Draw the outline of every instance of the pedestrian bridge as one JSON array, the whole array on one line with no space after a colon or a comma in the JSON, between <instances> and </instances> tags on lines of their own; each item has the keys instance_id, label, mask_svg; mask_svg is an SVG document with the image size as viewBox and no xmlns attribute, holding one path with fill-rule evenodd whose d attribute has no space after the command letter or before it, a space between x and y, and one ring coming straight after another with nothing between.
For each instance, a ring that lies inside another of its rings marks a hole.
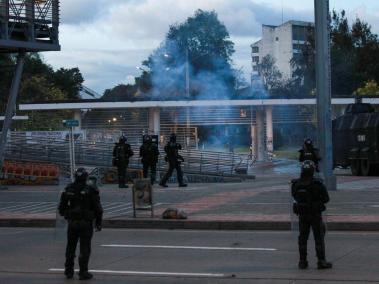
<instances>
[{"instance_id":1,"label":"pedestrian bridge","mask_svg":"<svg viewBox=\"0 0 379 284\"><path fill-rule=\"evenodd\" d=\"M81 129L98 132L102 129L127 131L128 136L139 136L143 133L157 134L164 137L174 130L185 145L199 148L197 126L234 125L244 125L251 127L250 131L252 144L257 160L264 160L273 150L274 139L273 134L273 124L298 123L316 123L316 98L297 99L257 99L235 100L194 100L160 101L109 102L89 100L74 102L59 102L28 104L19 104L19 111L36 111L48 113L59 110L72 110L75 114L75 119L79 120ZM337 117L343 113L345 105L354 103L355 98L332 98L332 117ZM379 98L364 98L363 103L379 104Z\"/></svg>"}]
</instances>

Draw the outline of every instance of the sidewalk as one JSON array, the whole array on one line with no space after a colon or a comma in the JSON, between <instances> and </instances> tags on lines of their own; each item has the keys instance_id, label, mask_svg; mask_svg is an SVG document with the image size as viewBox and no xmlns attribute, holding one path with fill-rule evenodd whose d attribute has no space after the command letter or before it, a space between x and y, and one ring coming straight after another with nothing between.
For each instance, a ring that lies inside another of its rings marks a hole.
<instances>
[{"instance_id":1,"label":"sidewalk","mask_svg":"<svg viewBox=\"0 0 379 284\"><path fill-rule=\"evenodd\" d=\"M134 220L131 207L132 198L130 189L119 189L114 185L106 185L101 188L102 201L105 209L104 227L123 228L159 228L192 229L228 229L233 230L256 229L289 230L291 226L291 199L289 191L289 181L297 175L289 173L270 173L265 165L265 173L257 171L256 179L240 183L208 184L191 184L186 188L179 188L171 183L168 188L154 187L155 218L149 218L150 212L139 212L138 217ZM355 177L337 174L338 190L330 193L331 202L326 206L325 219L330 230L350 230L379 231L379 177ZM0 200L6 200L7 204L0 207L0 226L54 226L56 218L55 211L59 187L47 186L42 188L20 187L11 187L5 191L0 191ZM162 211L170 207L184 210L188 215L188 220L161 220ZM47 207L50 202L52 210L39 210L37 201L45 201ZM19 203L24 202L26 206L18 205L12 206L13 201ZM33 200L32 206L27 204ZM35 210L25 210L31 207ZM123 210L123 203L127 204ZM112 215L111 211L116 213Z\"/></svg>"}]
</instances>

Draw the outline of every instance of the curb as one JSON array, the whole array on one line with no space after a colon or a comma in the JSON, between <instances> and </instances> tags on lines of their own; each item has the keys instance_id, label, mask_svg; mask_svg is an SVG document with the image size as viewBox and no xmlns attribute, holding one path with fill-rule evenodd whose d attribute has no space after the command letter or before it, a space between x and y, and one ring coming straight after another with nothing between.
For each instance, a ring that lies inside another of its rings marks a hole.
<instances>
[{"instance_id":1,"label":"curb","mask_svg":"<svg viewBox=\"0 0 379 284\"><path fill-rule=\"evenodd\" d=\"M188 230L262 230L285 231L291 230L291 223L288 221L202 221L180 220L140 219L126 219L122 220L103 220L103 228L122 229L155 229ZM56 225L56 219L0 219L0 227L20 227L43 228L54 228ZM329 231L379 231L379 222L330 222L326 225Z\"/></svg>"}]
</instances>

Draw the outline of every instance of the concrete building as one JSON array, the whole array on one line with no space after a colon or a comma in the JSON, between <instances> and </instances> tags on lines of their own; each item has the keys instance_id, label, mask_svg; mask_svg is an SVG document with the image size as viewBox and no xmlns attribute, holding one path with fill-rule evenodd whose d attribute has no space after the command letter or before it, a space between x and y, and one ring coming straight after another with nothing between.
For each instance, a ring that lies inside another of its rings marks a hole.
<instances>
[{"instance_id":1,"label":"concrete building","mask_svg":"<svg viewBox=\"0 0 379 284\"><path fill-rule=\"evenodd\" d=\"M291 65L291 59L298 54L300 54L302 47L306 42L309 33L309 29L313 29L314 24L310 22L296 21L291 20L291 21L286 22L279 26L266 25L262 25L262 38L251 45L252 51L252 77L251 75L252 85L259 77L259 65L265 55L271 55L275 60L277 68L282 74L284 79L291 79L293 69Z\"/></svg>"}]
</instances>

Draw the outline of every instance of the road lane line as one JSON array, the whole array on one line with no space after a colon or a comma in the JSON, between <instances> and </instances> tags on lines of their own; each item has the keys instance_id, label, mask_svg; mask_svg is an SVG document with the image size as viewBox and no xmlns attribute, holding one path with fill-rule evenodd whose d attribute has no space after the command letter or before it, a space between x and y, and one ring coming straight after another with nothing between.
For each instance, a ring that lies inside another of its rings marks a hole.
<instances>
[{"instance_id":1,"label":"road lane line","mask_svg":"<svg viewBox=\"0 0 379 284\"><path fill-rule=\"evenodd\" d=\"M55 213L56 209L57 211L58 205L52 205L48 206L44 206L43 208L34 209L28 213L39 213L48 212L53 210Z\"/></svg>"},{"instance_id":2,"label":"road lane line","mask_svg":"<svg viewBox=\"0 0 379 284\"><path fill-rule=\"evenodd\" d=\"M105 203L103 207L104 208L110 208L122 206L126 205L130 205L132 203L125 203L116 202L112 203Z\"/></svg>"},{"instance_id":3,"label":"road lane line","mask_svg":"<svg viewBox=\"0 0 379 284\"><path fill-rule=\"evenodd\" d=\"M25 210L31 210L33 207L33 209L38 208L38 207L43 205L43 203L36 203L38 204L25 205L20 207L9 209L7 209L7 211L14 212Z\"/></svg>"},{"instance_id":4,"label":"road lane line","mask_svg":"<svg viewBox=\"0 0 379 284\"><path fill-rule=\"evenodd\" d=\"M127 206L129 207L124 207L117 210L112 210L105 212L104 213L108 215L109 215L113 214L117 212L128 210L134 208L131 206Z\"/></svg>"},{"instance_id":5,"label":"road lane line","mask_svg":"<svg viewBox=\"0 0 379 284\"><path fill-rule=\"evenodd\" d=\"M165 272L160 272L138 271L127 271L105 270L90 270L88 271L94 273L111 274L132 275L138 275L159 276L177 276L198 277L204 277L221 278L226 277L226 275L221 273L187 273ZM64 269L56 268L52 268L48 271L55 272L64 272ZM80 270L76 270L74 271L78 271Z\"/></svg>"},{"instance_id":6,"label":"road lane line","mask_svg":"<svg viewBox=\"0 0 379 284\"><path fill-rule=\"evenodd\" d=\"M273 248L259 248L237 247L210 247L188 246L173 246L151 245L130 245L114 244L111 244L107 245L100 245L103 247L108 247L129 248L148 248L169 249L181 249L202 250L227 250L246 251L277 251L277 249Z\"/></svg>"}]
</instances>

